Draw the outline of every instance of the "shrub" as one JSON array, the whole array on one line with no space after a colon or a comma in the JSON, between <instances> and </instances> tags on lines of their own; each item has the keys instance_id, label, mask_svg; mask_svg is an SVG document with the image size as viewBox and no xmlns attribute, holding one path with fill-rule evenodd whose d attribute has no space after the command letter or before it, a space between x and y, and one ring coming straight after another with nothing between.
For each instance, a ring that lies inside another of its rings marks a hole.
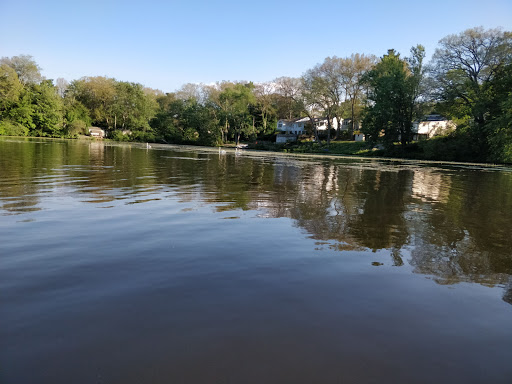
<instances>
[{"instance_id":1,"label":"shrub","mask_svg":"<svg viewBox=\"0 0 512 384\"><path fill-rule=\"evenodd\" d=\"M285 144L283 143L277 143L269 141L259 140L257 141L249 144L249 148L258 150L273 151L278 151L282 150Z\"/></svg>"},{"instance_id":2,"label":"shrub","mask_svg":"<svg viewBox=\"0 0 512 384\"><path fill-rule=\"evenodd\" d=\"M155 142L156 140L155 136L153 132L133 131L129 136L123 135L124 136L133 141L144 142Z\"/></svg>"},{"instance_id":3,"label":"shrub","mask_svg":"<svg viewBox=\"0 0 512 384\"><path fill-rule=\"evenodd\" d=\"M472 162L477 161L485 161L476 145L474 141L470 139L469 135L463 134L452 134L452 135L436 137L418 143L418 147L422 152L422 158L430 160L459 161L468 161Z\"/></svg>"},{"instance_id":4,"label":"shrub","mask_svg":"<svg viewBox=\"0 0 512 384\"><path fill-rule=\"evenodd\" d=\"M112 140L117 141L129 141L130 139L130 137L129 136L124 134L120 131L119 130L115 130L109 135Z\"/></svg>"},{"instance_id":5,"label":"shrub","mask_svg":"<svg viewBox=\"0 0 512 384\"><path fill-rule=\"evenodd\" d=\"M68 124L68 135L74 136L80 134L85 135L87 132L87 123L82 120L75 120Z\"/></svg>"},{"instance_id":6,"label":"shrub","mask_svg":"<svg viewBox=\"0 0 512 384\"><path fill-rule=\"evenodd\" d=\"M510 129L503 128L496 131L494 135L489 138L490 149L489 160L495 162L505 163L510 164L512 163L512 130Z\"/></svg>"},{"instance_id":7,"label":"shrub","mask_svg":"<svg viewBox=\"0 0 512 384\"><path fill-rule=\"evenodd\" d=\"M9 121L10 120L3 120L5 121L0 121L0 135L15 136L27 136L29 132L29 129L25 127L18 123Z\"/></svg>"}]
</instances>

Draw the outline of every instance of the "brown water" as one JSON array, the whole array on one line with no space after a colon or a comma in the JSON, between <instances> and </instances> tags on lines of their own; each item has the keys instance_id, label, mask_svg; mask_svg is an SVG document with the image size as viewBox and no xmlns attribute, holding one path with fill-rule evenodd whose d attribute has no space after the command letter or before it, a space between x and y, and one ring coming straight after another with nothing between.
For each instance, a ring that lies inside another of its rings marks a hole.
<instances>
[{"instance_id":1,"label":"brown water","mask_svg":"<svg viewBox=\"0 0 512 384\"><path fill-rule=\"evenodd\" d=\"M162 146L122 145L88 142L0 138L0 384L55 383L512 383L512 173L510 169L426 165L410 162L306 158L182 149Z\"/></svg>"}]
</instances>

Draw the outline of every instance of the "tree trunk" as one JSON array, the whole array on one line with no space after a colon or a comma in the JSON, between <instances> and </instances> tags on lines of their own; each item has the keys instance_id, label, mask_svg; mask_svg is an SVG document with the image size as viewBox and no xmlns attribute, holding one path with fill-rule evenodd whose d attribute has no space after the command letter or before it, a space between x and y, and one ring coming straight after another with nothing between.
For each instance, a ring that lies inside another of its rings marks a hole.
<instances>
[{"instance_id":1,"label":"tree trunk","mask_svg":"<svg viewBox=\"0 0 512 384\"><path fill-rule=\"evenodd\" d=\"M314 121L314 119L311 115L307 114L308 117L313 128L313 131L316 143L317 142L319 142L318 130L317 129L316 125Z\"/></svg>"},{"instance_id":2,"label":"tree trunk","mask_svg":"<svg viewBox=\"0 0 512 384\"><path fill-rule=\"evenodd\" d=\"M222 138L224 144L227 141L228 137L227 135L228 131L228 121L226 118L225 123L224 130L222 132ZM223 135L226 134L226 136Z\"/></svg>"},{"instance_id":3,"label":"tree trunk","mask_svg":"<svg viewBox=\"0 0 512 384\"><path fill-rule=\"evenodd\" d=\"M355 122L355 98L351 100L351 118L350 133L349 131L351 138L354 134Z\"/></svg>"},{"instance_id":4,"label":"tree trunk","mask_svg":"<svg viewBox=\"0 0 512 384\"><path fill-rule=\"evenodd\" d=\"M331 139L331 131L332 127L331 120L330 116L328 114L327 120L328 118L327 129L327 146L329 147Z\"/></svg>"},{"instance_id":5,"label":"tree trunk","mask_svg":"<svg viewBox=\"0 0 512 384\"><path fill-rule=\"evenodd\" d=\"M336 115L337 126L335 138L335 140L339 140L341 133L341 125L340 118L337 116Z\"/></svg>"}]
</instances>

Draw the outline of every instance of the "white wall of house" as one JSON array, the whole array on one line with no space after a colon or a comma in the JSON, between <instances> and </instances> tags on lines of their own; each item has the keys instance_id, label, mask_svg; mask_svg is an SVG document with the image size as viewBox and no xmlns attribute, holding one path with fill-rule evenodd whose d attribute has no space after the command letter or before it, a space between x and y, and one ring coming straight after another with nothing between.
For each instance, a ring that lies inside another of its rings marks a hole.
<instances>
[{"instance_id":1,"label":"white wall of house","mask_svg":"<svg viewBox=\"0 0 512 384\"><path fill-rule=\"evenodd\" d=\"M305 125L310 124L310 119L306 117L304 118L300 118L289 120L282 119L277 122L277 130L278 134L276 138L276 142L281 143L292 141L296 141L298 136L306 133ZM328 118L314 118L314 123L318 131L326 131L328 126ZM350 126L350 119L340 119L340 130L348 130ZM332 129L338 129L338 122L336 118L333 118L331 124ZM291 136L295 135L295 137Z\"/></svg>"},{"instance_id":2,"label":"white wall of house","mask_svg":"<svg viewBox=\"0 0 512 384\"><path fill-rule=\"evenodd\" d=\"M342 119L341 122L341 126L340 130L344 131L348 130L351 126L351 120L349 119ZM356 129L358 128L356 127L355 127Z\"/></svg>"},{"instance_id":3,"label":"white wall of house","mask_svg":"<svg viewBox=\"0 0 512 384\"><path fill-rule=\"evenodd\" d=\"M418 137L422 136L428 138L438 135L444 135L449 133L454 130L455 130L456 126L453 121L445 119L438 115L428 115L425 120L413 123L413 131Z\"/></svg>"},{"instance_id":4,"label":"white wall of house","mask_svg":"<svg viewBox=\"0 0 512 384\"><path fill-rule=\"evenodd\" d=\"M90 136L95 137L105 137L105 132L104 130L97 127L89 127L88 130Z\"/></svg>"},{"instance_id":5,"label":"white wall of house","mask_svg":"<svg viewBox=\"0 0 512 384\"><path fill-rule=\"evenodd\" d=\"M299 135L306 133L305 124L307 120L306 118L300 118L302 119L284 120L279 120L277 124L277 130L282 132L286 134L290 134Z\"/></svg>"},{"instance_id":6,"label":"white wall of house","mask_svg":"<svg viewBox=\"0 0 512 384\"><path fill-rule=\"evenodd\" d=\"M315 120L315 124L317 128L317 130L322 131L323 131L327 130L328 124L328 119L326 118L318 118L316 119ZM333 129L337 129L338 125L338 123L336 119L334 117L331 122L331 128Z\"/></svg>"}]
</instances>

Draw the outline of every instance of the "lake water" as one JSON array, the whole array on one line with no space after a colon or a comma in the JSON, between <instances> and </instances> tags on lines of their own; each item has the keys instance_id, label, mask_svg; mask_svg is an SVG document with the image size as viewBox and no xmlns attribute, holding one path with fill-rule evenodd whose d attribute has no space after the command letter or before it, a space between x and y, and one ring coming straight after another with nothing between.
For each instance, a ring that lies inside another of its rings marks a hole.
<instances>
[{"instance_id":1,"label":"lake water","mask_svg":"<svg viewBox=\"0 0 512 384\"><path fill-rule=\"evenodd\" d=\"M63 383L512 383L512 169L290 156L169 147L81 141L0 138L0 380L1 384Z\"/></svg>"}]
</instances>

